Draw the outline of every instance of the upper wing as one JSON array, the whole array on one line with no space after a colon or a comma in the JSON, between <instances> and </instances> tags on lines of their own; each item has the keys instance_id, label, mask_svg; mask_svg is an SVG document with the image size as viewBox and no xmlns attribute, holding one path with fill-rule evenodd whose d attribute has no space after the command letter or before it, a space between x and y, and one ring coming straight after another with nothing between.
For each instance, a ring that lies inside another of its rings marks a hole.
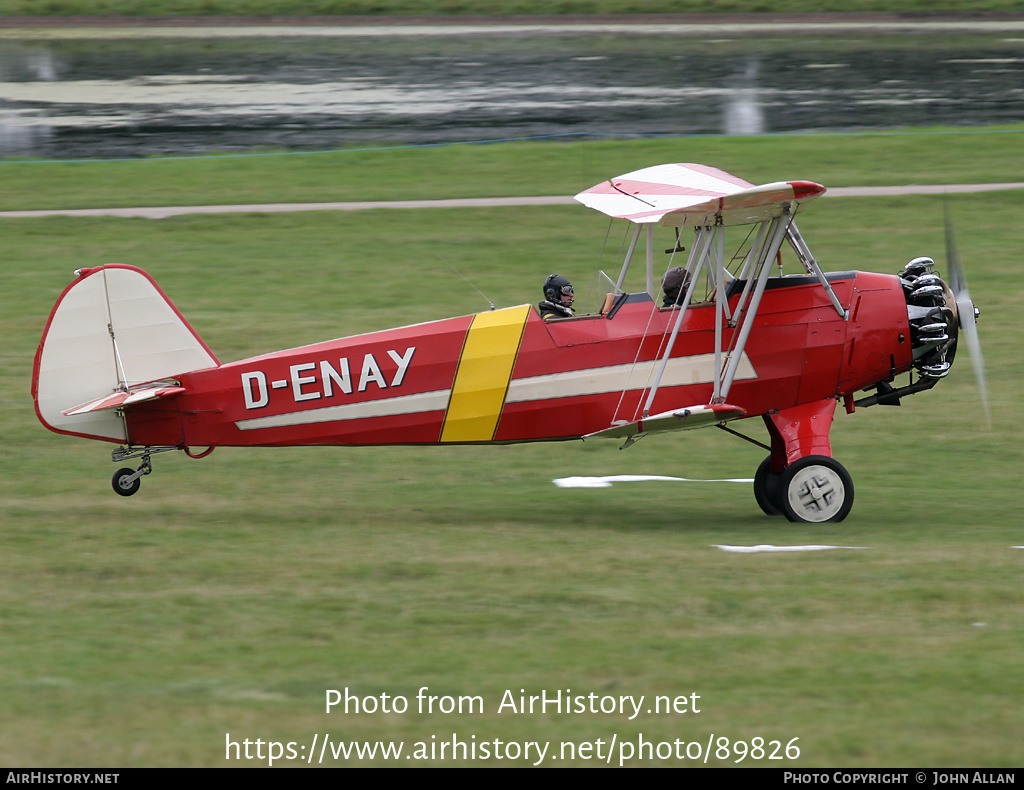
<instances>
[{"instance_id":1,"label":"upper wing","mask_svg":"<svg viewBox=\"0 0 1024 790\"><path fill-rule=\"evenodd\" d=\"M720 221L726 225L740 225L758 222L778 216L790 204L819 196L825 192L825 187L810 181L778 182L757 186L719 169L698 164L686 163L660 165L635 171L599 184L574 196L579 202L615 218L623 218L638 223L659 223L672 226L707 225Z\"/></svg>"}]
</instances>

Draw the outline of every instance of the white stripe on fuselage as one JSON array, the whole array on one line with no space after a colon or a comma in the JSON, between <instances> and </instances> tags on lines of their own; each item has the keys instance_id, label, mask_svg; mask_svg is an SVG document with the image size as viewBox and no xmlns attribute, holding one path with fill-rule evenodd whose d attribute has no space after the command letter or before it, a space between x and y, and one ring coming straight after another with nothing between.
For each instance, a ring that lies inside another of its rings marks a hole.
<instances>
[{"instance_id":1,"label":"white stripe on fuselage","mask_svg":"<svg viewBox=\"0 0 1024 790\"><path fill-rule=\"evenodd\" d=\"M640 390L649 386L654 378L658 360L563 372L511 380L505 403L516 403L617 392L627 389ZM444 411L448 405L450 389L319 408L236 421L239 430L251 430L438 411ZM712 383L715 378L714 353L670 359L660 385L666 387ZM736 379L749 379L758 377L745 353L738 367Z\"/></svg>"},{"instance_id":2,"label":"white stripe on fuselage","mask_svg":"<svg viewBox=\"0 0 1024 790\"><path fill-rule=\"evenodd\" d=\"M237 421L236 426L241 430L248 430L310 424L435 411L444 411L447 407L451 390L436 391L333 406Z\"/></svg>"},{"instance_id":3,"label":"white stripe on fuselage","mask_svg":"<svg viewBox=\"0 0 1024 790\"><path fill-rule=\"evenodd\" d=\"M645 389L653 383L659 360L597 368L561 372L512 380L506 402L511 403L621 391L625 389ZM715 380L715 354L704 354L670 359L659 387L683 386L710 383ZM737 369L736 379L748 379L758 377L745 352Z\"/></svg>"}]
</instances>

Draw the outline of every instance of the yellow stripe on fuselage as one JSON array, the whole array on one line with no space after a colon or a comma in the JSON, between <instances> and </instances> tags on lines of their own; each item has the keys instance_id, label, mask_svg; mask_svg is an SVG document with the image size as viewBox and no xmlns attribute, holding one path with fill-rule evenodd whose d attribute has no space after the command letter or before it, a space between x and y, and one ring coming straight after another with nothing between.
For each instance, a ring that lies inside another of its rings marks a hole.
<instances>
[{"instance_id":1,"label":"yellow stripe on fuselage","mask_svg":"<svg viewBox=\"0 0 1024 790\"><path fill-rule=\"evenodd\" d=\"M468 332L460 359L441 436L441 442L479 442L492 440L496 430L526 322L532 308L529 304L516 307L482 313L475 316Z\"/></svg>"}]
</instances>

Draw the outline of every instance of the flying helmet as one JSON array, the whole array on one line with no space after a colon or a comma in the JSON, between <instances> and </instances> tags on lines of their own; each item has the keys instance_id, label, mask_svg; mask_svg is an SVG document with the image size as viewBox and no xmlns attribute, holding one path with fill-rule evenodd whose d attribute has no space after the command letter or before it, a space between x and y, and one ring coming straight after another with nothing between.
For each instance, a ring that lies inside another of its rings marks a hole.
<instances>
[{"instance_id":1,"label":"flying helmet","mask_svg":"<svg viewBox=\"0 0 1024 790\"><path fill-rule=\"evenodd\" d=\"M681 289L688 283L685 267L675 267L667 271L663 278L662 284L665 295L673 301L678 302Z\"/></svg>"},{"instance_id":2,"label":"flying helmet","mask_svg":"<svg viewBox=\"0 0 1024 790\"><path fill-rule=\"evenodd\" d=\"M548 276L543 285L543 292L546 300L559 304L567 304L562 301L561 296L569 296L568 306L573 303L573 287L570 281L566 278L555 274Z\"/></svg>"}]
</instances>

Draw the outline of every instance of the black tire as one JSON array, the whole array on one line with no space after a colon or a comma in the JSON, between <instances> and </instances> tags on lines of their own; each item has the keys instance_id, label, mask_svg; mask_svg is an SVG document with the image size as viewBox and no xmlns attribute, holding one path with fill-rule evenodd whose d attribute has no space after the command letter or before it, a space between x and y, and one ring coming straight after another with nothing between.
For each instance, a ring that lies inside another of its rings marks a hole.
<instances>
[{"instance_id":1,"label":"black tire","mask_svg":"<svg viewBox=\"0 0 1024 790\"><path fill-rule=\"evenodd\" d=\"M141 488L141 477L128 481L129 477L135 474L136 470L127 467L116 470L112 478L112 486L115 493L126 497L134 494Z\"/></svg>"},{"instance_id":2,"label":"black tire","mask_svg":"<svg viewBox=\"0 0 1024 790\"><path fill-rule=\"evenodd\" d=\"M804 523L817 523L840 522L846 518L853 506L854 492L852 478L843 466L830 457L815 455L800 458L783 471L780 482L780 499L783 512L790 521Z\"/></svg>"},{"instance_id":3,"label":"black tire","mask_svg":"<svg viewBox=\"0 0 1024 790\"><path fill-rule=\"evenodd\" d=\"M759 507L767 515L772 516L783 515L781 499L781 473L775 473L771 471L771 457L769 456L759 466L755 474L754 483L754 496Z\"/></svg>"}]
</instances>

